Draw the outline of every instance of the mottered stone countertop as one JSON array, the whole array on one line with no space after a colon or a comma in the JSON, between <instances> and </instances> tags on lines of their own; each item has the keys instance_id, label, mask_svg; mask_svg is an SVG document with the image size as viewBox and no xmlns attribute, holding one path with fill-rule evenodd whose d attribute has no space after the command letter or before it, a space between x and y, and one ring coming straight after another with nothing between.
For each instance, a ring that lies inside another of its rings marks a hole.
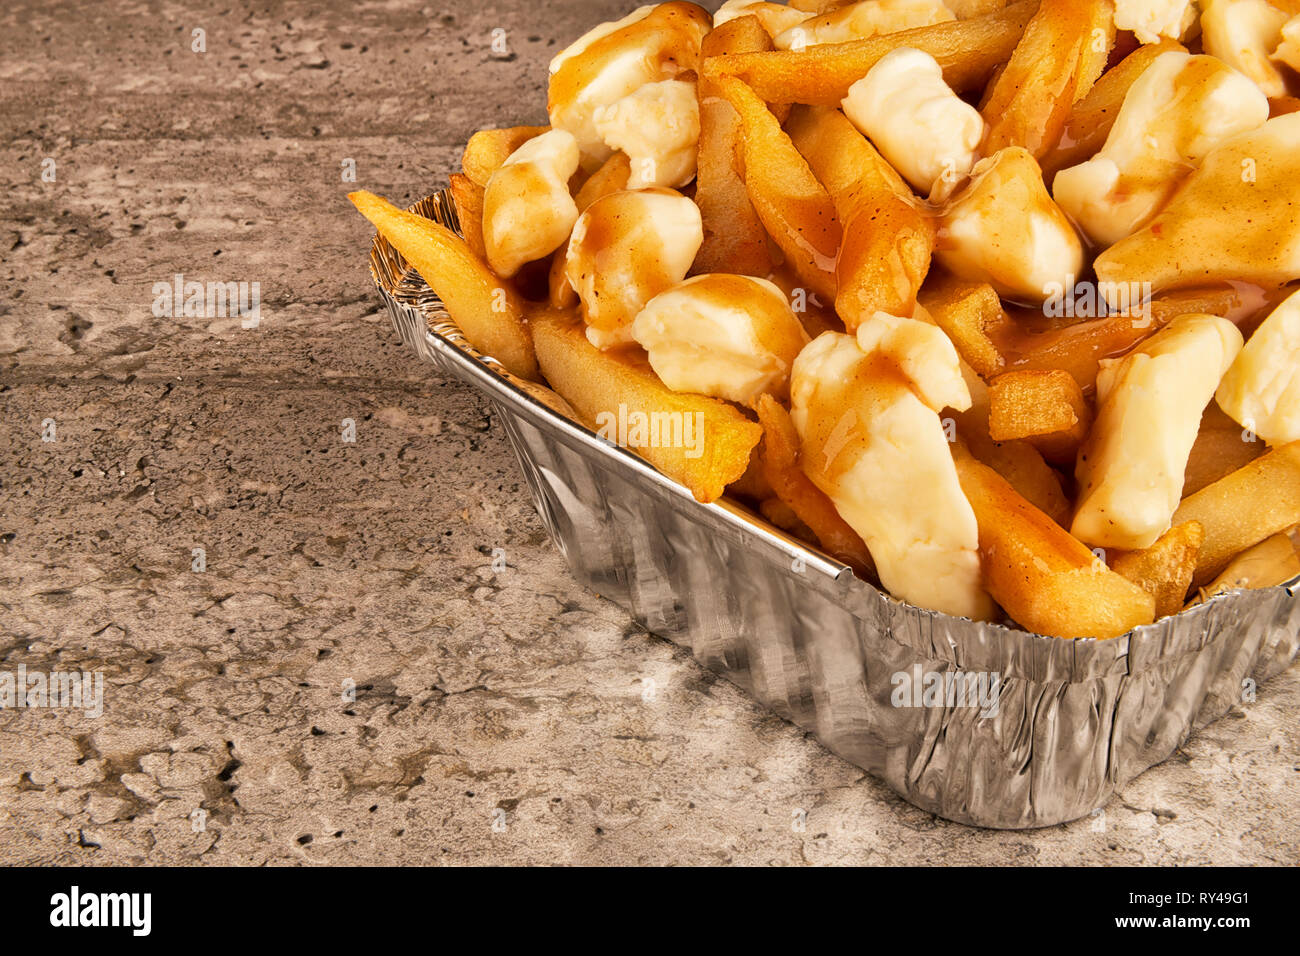
<instances>
[{"instance_id":1,"label":"mottered stone countertop","mask_svg":"<svg viewBox=\"0 0 1300 956\"><path fill-rule=\"evenodd\" d=\"M434 375L397 342L365 270L371 230L346 202L342 168L353 159L357 184L406 203L442 185L474 128L543 120L547 60L594 22L627 12L622 2L329 4L236 0L215 12L198 3L7 1L0 10L0 408L0 670L101 670L106 682L102 716L53 709L0 711L0 863L1077 863L1102 864L1296 863L1300 834L1300 668L1261 687L1258 698L1194 737L1173 759L1127 786L1100 817L1034 832L988 832L948 823L915 809L570 579L533 509L500 427L475 392ZM261 326L247 331L237 319L155 318L152 288L179 273L191 280L260 283ZM493 30L504 29L509 55L492 54ZM341 441L343 419L356 421L356 442ZM493 571L494 550L504 549L508 569ZM644 677L660 690L643 700Z\"/></svg>"}]
</instances>

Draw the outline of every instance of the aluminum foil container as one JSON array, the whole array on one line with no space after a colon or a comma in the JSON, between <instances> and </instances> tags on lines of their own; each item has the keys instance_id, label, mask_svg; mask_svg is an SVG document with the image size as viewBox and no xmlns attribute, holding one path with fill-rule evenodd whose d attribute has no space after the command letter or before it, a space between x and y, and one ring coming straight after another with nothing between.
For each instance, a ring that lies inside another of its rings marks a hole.
<instances>
[{"instance_id":1,"label":"aluminum foil container","mask_svg":"<svg viewBox=\"0 0 1300 956\"><path fill-rule=\"evenodd\" d=\"M488 398L509 438L542 519L579 581L622 606L647 630L689 648L701 662L737 684L777 713L814 734L830 750L876 776L913 805L947 819L984 827L1020 829L1057 824L1086 816L1134 777L1170 756L1190 735L1248 697L1245 691L1290 666L1300 648L1300 579L1268 590L1234 592L1114 640L1064 640L952 617L906 605L856 578L848 567L784 534L748 510L725 501L705 506L631 452L613 446L563 414L564 402L547 389L517 379L470 347L427 286L380 236L371 249L371 271L401 339L442 373L471 384ZM451 198L441 192L416 203L412 211L457 229Z\"/></svg>"}]
</instances>

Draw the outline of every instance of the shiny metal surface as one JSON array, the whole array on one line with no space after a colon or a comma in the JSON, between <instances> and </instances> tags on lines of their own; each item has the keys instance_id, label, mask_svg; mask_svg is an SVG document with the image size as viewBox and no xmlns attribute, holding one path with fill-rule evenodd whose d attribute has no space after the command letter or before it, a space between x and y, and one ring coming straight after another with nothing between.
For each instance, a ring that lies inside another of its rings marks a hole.
<instances>
[{"instance_id":1,"label":"shiny metal surface","mask_svg":"<svg viewBox=\"0 0 1300 956\"><path fill-rule=\"evenodd\" d=\"M1242 701L1244 690L1286 669L1300 651L1300 580L1269 590L1229 594L1113 641L1068 641L954 618L904 605L855 578L848 568L780 532L743 508L724 502L706 507L630 452L611 446L563 415L564 402L547 389L520 381L470 348L427 287L378 236L371 250L372 273L400 338L439 370L479 388L492 403L508 435L543 521L579 580L627 609L644 628L674 641L784 717L815 734L828 748L883 780L910 803L948 819L985 827L1026 828L1074 820L1103 805L1116 788L1169 756L1189 735ZM418 202L413 211L456 227L448 197L440 193Z\"/></svg>"}]
</instances>

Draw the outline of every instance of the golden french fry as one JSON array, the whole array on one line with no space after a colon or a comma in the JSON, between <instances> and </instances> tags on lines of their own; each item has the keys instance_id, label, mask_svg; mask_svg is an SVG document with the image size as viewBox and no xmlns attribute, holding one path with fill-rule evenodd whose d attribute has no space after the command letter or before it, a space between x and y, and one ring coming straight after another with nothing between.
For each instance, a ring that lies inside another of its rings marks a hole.
<instances>
[{"instance_id":1,"label":"golden french fry","mask_svg":"<svg viewBox=\"0 0 1300 956\"><path fill-rule=\"evenodd\" d=\"M1129 89L1158 56L1166 52L1186 50L1176 41L1166 39L1158 43L1141 46L1101 76L1085 97L1074 104L1058 144L1041 158L1041 164L1049 185L1058 170L1077 165L1092 157L1104 146Z\"/></svg>"},{"instance_id":2,"label":"golden french fry","mask_svg":"<svg viewBox=\"0 0 1300 956\"><path fill-rule=\"evenodd\" d=\"M1105 71L1116 43L1117 31L1115 20L1116 5L1114 0L1098 0L1090 7L1091 19L1086 25L1086 36L1081 50L1072 107L1088 95Z\"/></svg>"},{"instance_id":3,"label":"golden french fry","mask_svg":"<svg viewBox=\"0 0 1300 956\"><path fill-rule=\"evenodd\" d=\"M1033 0L1026 0L985 16L922 27L840 44L816 45L801 51L779 51L715 57L704 62L705 76L731 75L742 79L766 102L838 106L852 84L861 79L880 59L896 48L912 47L932 55L943 69L946 82L960 93L981 88L995 69L1009 58L1038 4Z\"/></svg>"},{"instance_id":4,"label":"golden french fry","mask_svg":"<svg viewBox=\"0 0 1300 956\"><path fill-rule=\"evenodd\" d=\"M483 208L485 189L463 174L452 174L449 178L449 189L456 209L460 232L475 255L486 262L486 252L483 235Z\"/></svg>"},{"instance_id":5,"label":"golden french fry","mask_svg":"<svg viewBox=\"0 0 1300 956\"><path fill-rule=\"evenodd\" d=\"M473 346L485 355L497 358L512 374L535 381L539 370L524 313L525 306L518 293L499 277L474 253L464 239L439 224L396 207L366 190L348 194L351 202L416 270L442 300L450 315Z\"/></svg>"},{"instance_id":6,"label":"golden french fry","mask_svg":"<svg viewBox=\"0 0 1300 956\"><path fill-rule=\"evenodd\" d=\"M1204 412L1196 441L1191 452L1185 474L1182 497L1188 497L1242 468L1265 453L1267 449L1264 442L1243 428L1220 409L1217 403L1211 402Z\"/></svg>"},{"instance_id":7,"label":"golden french fry","mask_svg":"<svg viewBox=\"0 0 1300 956\"><path fill-rule=\"evenodd\" d=\"M717 78L718 90L736 111L740 119L745 177L749 197L768 234L785 256L789 266L812 293L832 301L836 295L835 262L841 240L841 227L830 197L766 105L746 84L730 76Z\"/></svg>"},{"instance_id":8,"label":"golden french fry","mask_svg":"<svg viewBox=\"0 0 1300 956\"><path fill-rule=\"evenodd\" d=\"M1152 596L1155 602L1155 617L1159 619L1177 613L1183 609L1197 563L1204 536L1204 529L1196 522L1189 522L1172 527L1151 547L1143 551L1123 553L1114 557L1108 562L1111 569L1140 587Z\"/></svg>"},{"instance_id":9,"label":"golden french fry","mask_svg":"<svg viewBox=\"0 0 1300 956\"><path fill-rule=\"evenodd\" d=\"M997 602L1023 627L1043 635L1065 638L1114 638L1155 620L1155 603L1151 594L1109 569L1083 544L1023 498L996 472L960 451L956 456L959 479L978 520L984 584Z\"/></svg>"},{"instance_id":10,"label":"golden french fry","mask_svg":"<svg viewBox=\"0 0 1300 956\"><path fill-rule=\"evenodd\" d=\"M1300 541L1295 528L1288 533L1279 533L1237 556L1212 583L1203 588L1192 604L1207 601L1220 594L1239 589L1261 589L1279 586L1300 577Z\"/></svg>"},{"instance_id":11,"label":"golden french fry","mask_svg":"<svg viewBox=\"0 0 1300 956\"><path fill-rule=\"evenodd\" d=\"M785 129L831 197L844 233L836 268L836 309L851 333L878 311L909 318L915 310L917 294L930 268L936 235L935 221L922 207L902 178L840 111L827 107L800 107L793 111Z\"/></svg>"},{"instance_id":12,"label":"golden french fry","mask_svg":"<svg viewBox=\"0 0 1300 956\"><path fill-rule=\"evenodd\" d=\"M583 325L568 313L549 311L534 314L532 324L539 364L550 385L574 407L583 422L607 439L635 451L671 479L685 485L699 501L707 503L722 497L727 485L740 479L746 472L752 452L762 437L762 428L727 403L700 395L673 392L653 373L644 357L634 352L603 352L590 345Z\"/></svg>"},{"instance_id":13,"label":"golden french fry","mask_svg":"<svg viewBox=\"0 0 1300 956\"><path fill-rule=\"evenodd\" d=\"M984 147L985 156L1011 146L1022 146L1037 158L1049 152L1060 140L1083 80L1082 71L1092 63L1085 64L1085 52L1094 39L1093 32L1106 22L1109 0L1043 0L1006 66L993 85L981 110L989 126ZM1113 7L1109 7L1110 32L1113 37Z\"/></svg>"},{"instance_id":14,"label":"golden french fry","mask_svg":"<svg viewBox=\"0 0 1300 956\"><path fill-rule=\"evenodd\" d=\"M929 275L919 294L919 303L952 340L962 358L986 381L990 381L1004 371L1006 362L990 334L1007 325L1009 321L997 292L989 283L961 279L942 269L935 269Z\"/></svg>"},{"instance_id":15,"label":"golden french fry","mask_svg":"<svg viewBox=\"0 0 1300 956\"><path fill-rule=\"evenodd\" d=\"M1174 514L1174 524L1197 520L1205 530L1205 540L1194 581L1198 588L1212 580L1225 568L1232 558L1270 536L1300 523L1300 441L1276 448L1233 473L1185 499Z\"/></svg>"},{"instance_id":16,"label":"golden french fry","mask_svg":"<svg viewBox=\"0 0 1300 956\"><path fill-rule=\"evenodd\" d=\"M481 187L485 187L492 174L501 166L510 155L526 142L548 131L550 126L521 126L510 128L478 131L470 137L462 158L462 167L464 174Z\"/></svg>"},{"instance_id":17,"label":"golden french fry","mask_svg":"<svg viewBox=\"0 0 1300 956\"><path fill-rule=\"evenodd\" d=\"M869 551L859 535L841 517L830 498L809 479L799 465L800 439L788 411L768 393L760 398L756 409L764 434L758 453L768 482L776 495L811 531L825 551L852 568L861 580L875 581L875 566Z\"/></svg>"},{"instance_id":18,"label":"golden french fry","mask_svg":"<svg viewBox=\"0 0 1300 956\"><path fill-rule=\"evenodd\" d=\"M697 84L700 115L695 203L700 207L705 238L692 269L692 274L728 273L766 277L771 270L767 233L749 197L738 155L742 136L739 116L732 105L721 96L714 82L702 77ZM745 16L728 22L706 35L701 49L704 57L736 53L772 50L771 37L755 17Z\"/></svg>"},{"instance_id":19,"label":"golden french fry","mask_svg":"<svg viewBox=\"0 0 1300 956\"><path fill-rule=\"evenodd\" d=\"M1069 373L1060 370L1008 372L995 379L990 385L990 434L994 441L1028 440L1047 460L1057 464L1073 464L1080 446L1091 428L1093 413L1079 385Z\"/></svg>"}]
</instances>

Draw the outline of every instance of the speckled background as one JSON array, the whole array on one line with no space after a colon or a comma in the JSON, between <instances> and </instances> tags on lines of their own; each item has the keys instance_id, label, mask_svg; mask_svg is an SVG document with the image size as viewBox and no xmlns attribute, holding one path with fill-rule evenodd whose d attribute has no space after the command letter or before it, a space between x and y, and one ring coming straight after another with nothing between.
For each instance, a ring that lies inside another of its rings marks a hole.
<instances>
[{"instance_id":1,"label":"speckled background","mask_svg":"<svg viewBox=\"0 0 1300 956\"><path fill-rule=\"evenodd\" d=\"M103 716L54 709L0 711L0 863L1147 863L1296 863L1300 858L1300 673L1294 668L1086 821L1030 833L977 832L916 811L666 643L638 631L618 608L573 584L547 538L489 408L470 390L437 379L396 342L365 271L370 229L344 201L343 163L355 159L357 184L406 203L442 185L473 128L542 120L546 63L557 48L629 4L577 1L467 5L235 3L219 8L163 2L56 3L8 0L0 11L0 242L0 670L102 670L106 681ZM262 325L245 331L237 319L154 318L152 286L179 273L198 281L260 282ZM510 56L491 55L493 29L505 29ZM356 421L356 442L341 441L343 419ZM197 547L206 551L206 571L190 570Z\"/></svg>"}]
</instances>

